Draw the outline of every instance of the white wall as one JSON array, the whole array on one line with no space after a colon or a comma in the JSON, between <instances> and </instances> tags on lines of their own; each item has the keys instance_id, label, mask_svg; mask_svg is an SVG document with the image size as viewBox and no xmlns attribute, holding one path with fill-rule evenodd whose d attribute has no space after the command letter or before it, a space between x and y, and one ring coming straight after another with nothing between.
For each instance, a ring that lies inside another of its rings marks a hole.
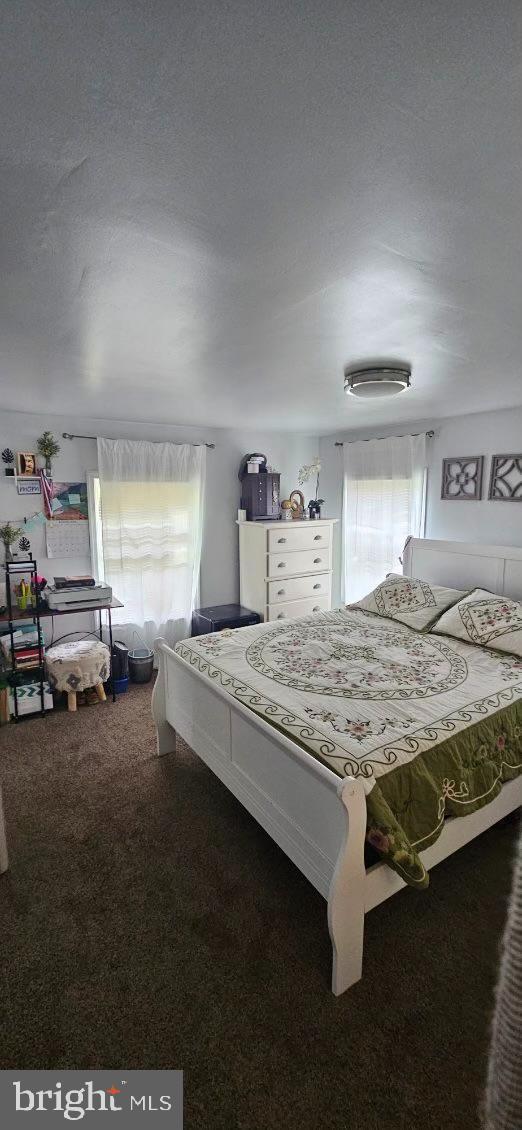
<instances>
[{"instance_id":1,"label":"white wall","mask_svg":"<svg viewBox=\"0 0 522 1130\"><path fill-rule=\"evenodd\" d=\"M200 596L202 605L236 602L239 598L238 536L236 522L240 491L237 474L241 457L251 451L264 452L273 468L281 472L282 498L297 486L297 471L303 463L310 462L319 449L316 437L284 433L265 433L251 429L248 433L235 430L181 427L99 419L80 419L19 413L2 413L0 420L0 450L7 446L14 451L35 451L37 437L47 428L61 444L61 452L53 462L53 476L58 481L80 481L97 466L96 443L88 440L62 440L62 431L115 438L131 438L180 442L215 442L216 448L207 452L207 482ZM17 522L44 506L41 496L18 496L14 481L4 476L4 465L0 463L0 524L7 519ZM43 525L27 532L41 573L51 579L54 575L84 573L91 570L90 559L48 560L45 555L45 533ZM66 619L70 631L73 626L73 616Z\"/></svg>"},{"instance_id":2,"label":"white wall","mask_svg":"<svg viewBox=\"0 0 522 1130\"><path fill-rule=\"evenodd\" d=\"M340 433L320 439L320 450L322 466L320 494L326 501L325 513L330 517L340 517L342 508L342 449L334 446L335 440L345 441L434 429L435 435L428 443L428 479L426 537L489 544L522 546L522 502L491 502L487 500L491 454L522 452L522 407L498 412L475 414L442 420L422 420L403 428L394 427ZM441 487L442 460L445 456L486 455L482 501L444 501L440 499ZM334 605L341 602L341 523L335 527L333 595Z\"/></svg>"},{"instance_id":3,"label":"white wall","mask_svg":"<svg viewBox=\"0 0 522 1130\"><path fill-rule=\"evenodd\" d=\"M315 437L283 433L194 428L140 424L132 422L3 412L0 418L0 449L34 450L37 437L48 428L60 442L62 449L53 466L56 480L71 481L83 478L87 471L96 469L96 445L91 441L62 441L61 432L67 431L106 436L182 442L216 442L216 448L207 454L207 483L205 523L201 575L201 604L225 603L238 600L239 586L236 515L239 500L237 472L241 456L249 451L262 451L281 474L282 497L297 485L297 468L310 461L320 448L322 464L320 494L325 500L324 516L340 518L342 497L342 449L334 447L334 441L397 433L404 429L396 427L347 431L320 439L320 444ZM491 453L522 451L522 408L491 413L470 415L449 420L420 420L403 430L412 431L433 429L436 435L430 442L426 536L495 544L522 545L522 502L443 502L440 498L441 465L443 456L484 454L486 458L484 490L486 494ZM0 464L0 520L18 520L43 506L41 496L18 497L13 481L6 478ZM28 534L41 572L50 577L60 573L80 573L90 570L90 559L46 560L43 526ZM340 572L341 522L335 528L333 605L340 603ZM73 616L66 622L72 626Z\"/></svg>"}]
</instances>

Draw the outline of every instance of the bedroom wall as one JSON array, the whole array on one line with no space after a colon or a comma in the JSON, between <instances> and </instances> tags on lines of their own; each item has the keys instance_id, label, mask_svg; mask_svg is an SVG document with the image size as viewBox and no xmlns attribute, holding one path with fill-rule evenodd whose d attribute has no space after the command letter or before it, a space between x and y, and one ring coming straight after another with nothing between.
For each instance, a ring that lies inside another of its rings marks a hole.
<instances>
[{"instance_id":1,"label":"bedroom wall","mask_svg":"<svg viewBox=\"0 0 522 1130\"><path fill-rule=\"evenodd\" d=\"M0 419L0 451L8 446L14 451L35 450L37 437L47 428L61 444L61 452L52 465L56 481L81 480L97 466L96 443L88 440L62 440L62 431L91 435L179 442L215 442L216 448L207 452L207 488L201 572L201 605L227 603L239 600L238 536L236 522L239 500L239 485L237 473L241 457L250 450L263 452L275 469L281 471L281 486L283 498L297 485L297 471L303 463L310 462L319 449L317 437L282 433L267 433L253 429L247 432L231 429L191 428L172 425L148 425L121 420L93 419L3 412ZM40 572L47 576L90 572L90 558L47 559L45 555L45 535L43 525L28 532ZM18 496L13 480L6 479L2 463L0 469L0 522L9 519L18 521L44 507L41 496ZM72 616L67 621L69 631L75 622Z\"/></svg>"},{"instance_id":2,"label":"bedroom wall","mask_svg":"<svg viewBox=\"0 0 522 1130\"><path fill-rule=\"evenodd\" d=\"M442 457L462 455L486 455L483 494L487 494L491 454L497 453L522 452L522 407L496 412L466 415L444 420L424 419L407 426L345 431L320 439L320 451L322 464L321 481L321 494L326 500L325 515L340 518L342 509L342 449L334 446L335 440L360 439L433 429L436 435L428 443L428 470L426 536L432 538L493 544L522 546L522 502L490 502L486 499L475 502L442 501L440 497ZM333 594L334 606L341 602L341 522L335 528Z\"/></svg>"}]
</instances>

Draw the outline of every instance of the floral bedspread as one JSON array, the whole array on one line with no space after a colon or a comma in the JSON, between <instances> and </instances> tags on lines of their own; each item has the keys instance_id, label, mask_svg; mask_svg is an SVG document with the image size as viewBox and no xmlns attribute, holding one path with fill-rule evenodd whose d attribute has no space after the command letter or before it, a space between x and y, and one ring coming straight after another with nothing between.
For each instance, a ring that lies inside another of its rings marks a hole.
<instances>
[{"instance_id":1,"label":"floral bedspread","mask_svg":"<svg viewBox=\"0 0 522 1130\"><path fill-rule=\"evenodd\" d=\"M187 662L320 759L339 775L361 777L367 795L368 841L410 885L425 887L429 879L419 854L439 837L446 816L464 816L493 800L504 782L522 773L522 660L435 634L423 634L390 620L362 610L342 609L282 623L270 623L198 637L177 644L176 651Z\"/></svg>"}]
</instances>

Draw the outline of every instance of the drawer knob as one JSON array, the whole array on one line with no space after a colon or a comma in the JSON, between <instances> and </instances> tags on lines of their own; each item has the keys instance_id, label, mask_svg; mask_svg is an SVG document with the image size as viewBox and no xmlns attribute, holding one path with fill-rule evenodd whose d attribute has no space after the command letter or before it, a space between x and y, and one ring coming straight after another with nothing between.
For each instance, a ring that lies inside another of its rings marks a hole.
<instances>
[{"instance_id":1,"label":"drawer knob","mask_svg":"<svg viewBox=\"0 0 522 1130\"><path fill-rule=\"evenodd\" d=\"M277 619L281 619L285 618L285 614L282 612L280 612L277 617Z\"/></svg>"},{"instance_id":2,"label":"drawer knob","mask_svg":"<svg viewBox=\"0 0 522 1130\"><path fill-rule=\"evenodd\" d=\"M318 542L316 541L322 540L322 535L317 534L317 535L314 536L314 541Z\"/></svg>"},{"instance_id":3,"label":"drawer knob","mask_svg":"<svg viewBox=\"0 0 522 1130\"><path fill-rule=\"evenodd\" d=\"M314 560L314 564L318 564L321 563L321 558L315 558Z\"/></svg>"},{"instance_id":4,"label":"drawer knob","mask_svg":"<svg viewBox=\"0 0 522 1130\"><path fill-rule=\"evenodd\" d=\"M278 544L285 544L287 539L284 537L280 537L278 540Z\"/></svg>"},{"instance_id":5,"label":"drawer knob","mask_svg":"<svg viewBox=\"0 0 522 1130\"><path fill-rule=\"evenodd\" d=\"M284 589L280 589L277 594L278 596L282 596L285 595L285 591Z\"/></svg>"},{"instance_id":6,"label":"drawer knob","mask_svg":"<svg viewBox=\"0 0 522 1130\"><path fill-rule=\"evenodd\" d=\"M285 568L286 566L286 562L279 562L278 564L278 568Z\"/></svg>"},{"instance_id":7,"label":"drawer knob","mask_svg":"<svg viewBox=\"0 0 522 1130\"><path fill-rule=\"evenodd\" d=\"M313 586L314 590L318 590L321 588L321 584L319 583L317 583Z\"/></svg>"}]
</instances>

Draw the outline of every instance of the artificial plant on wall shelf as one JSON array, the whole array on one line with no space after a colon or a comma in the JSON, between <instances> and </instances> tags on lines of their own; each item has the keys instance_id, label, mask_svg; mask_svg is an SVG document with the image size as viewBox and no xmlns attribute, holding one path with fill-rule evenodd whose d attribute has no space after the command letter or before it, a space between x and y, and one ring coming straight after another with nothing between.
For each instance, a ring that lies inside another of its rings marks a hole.
<instances>
[{"instance_id":1,"label":"artificial plant on wall shelf","mask_svg":"<svg viewBox=\"0 0 522 1130\"><path fill-rule=\"evenodd\" d=\"M12 559L11 550L11 545L23 534L23 530L19 527L15 527L9 521L0 527L0 539L4 545L5 557L6 563Z\"/></svg>"},{"instance_id":2,"label":"artificial plant on wall shelf","mask_svg":"<svg viewBox=\"0 0 522 1130\"><path fill-rule=\"evenodd\" d=\"M37 445L38 454L45 458L45 468L46 474L50 476L52 472L52 460L60 451L60 446L49 431L47 429L38 440Z\"/></svg>"},{"instance_id":3,"label":"artificial plant on wall shelf","mask_svg":"<svg viewBox=\"0 0 522 1130\"><path fill-rule=\"evenodd\" d=\"M12 450L7 447L2 451L1 456L2 460L6 466L5 473L8 476L14 476L14 454Z\"/></svg>"}]
</instances>

